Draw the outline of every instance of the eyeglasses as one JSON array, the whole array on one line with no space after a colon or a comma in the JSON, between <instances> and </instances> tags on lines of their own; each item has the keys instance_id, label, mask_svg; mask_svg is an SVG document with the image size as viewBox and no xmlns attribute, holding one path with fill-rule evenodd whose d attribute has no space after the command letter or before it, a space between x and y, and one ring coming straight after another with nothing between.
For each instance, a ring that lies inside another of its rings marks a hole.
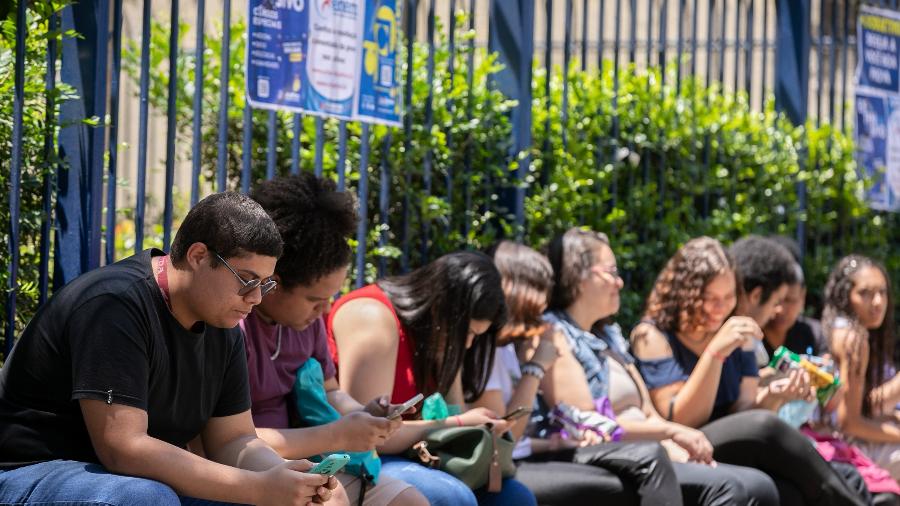
<instances>
[{"instance_id":1,"label":"eyeglasses","mask_svg":"<svg viewBox=\"0 0 900 506\"><path fill-rule=\"evenodd\" d=\"M591 270L598 274L602 273L606 273L610 275L615 278L621 277L620 276L617 266L604 266L599 264L591 267Z\"/></svg>"},{"instance_id":2,"label":"eyeglasses","mask_svg":"<svg viewBox=\"0 0 900 506\"><path fill-rule=\"evenodd\" d=\"M234 275L238 279L242 286L238 291L238 295L243 297L250 293L258 287L260 288L261 296L264 296L276 288L277 284L275 280L270 279L264 282L260 279L256 279L246 280L239 275L218 253L213 252L218 260L222 262Z\"/></svg>"}]
</instances>

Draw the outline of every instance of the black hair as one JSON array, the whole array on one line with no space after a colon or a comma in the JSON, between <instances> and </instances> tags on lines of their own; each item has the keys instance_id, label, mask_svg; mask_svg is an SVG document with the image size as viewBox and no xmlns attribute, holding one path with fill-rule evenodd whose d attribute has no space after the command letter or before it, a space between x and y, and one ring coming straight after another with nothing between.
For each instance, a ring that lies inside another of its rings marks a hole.
<instances>
[{"instance_id":1,"label":"black hair","mask_svg":"<svg viewBox=\"0 0 900 506\"><path fill-rule=\"evenodd\" d=\"M454 252L443 256L422 267L404 275L382 279L376 283L388 296L405 330L413 342L414 352L413 368L416 383L420 388L447 394L458 372L462 370L462 386L467 401L477 398L483 393L493 362L497 333L506 321L506 310L500 275L492 260L487 255L476 252ZM491 322L489 329L476 338L472 346L466 351L465 346L471 320L486 320Z\"/></svg>"},{"instance_id":2,"label":"black hair","mask_svg":"<svg viewBox=\"0 0 900 506\"><path fill-rule=\"evenodd\" d=\"M574 227L568 230L563 234L555 236L547 246L547 257L553 269L553 286L548 304L550 309L561 310L571 306L580 294L580 284L583 279L590 275L590 269L597 261L593 253L594 249L599 245L610 246L609 238L603 233Z\"/></svg>"},{"instance_id":3,"label":"black hair","mask_svg":"<svg viewBox=\"0 0 900 506\"><path fill-rule=\"evenodd\" d=\"M751 235L737 241L727 250L733 260L739 285L744 294L748 294L758 287L762 288L760 303L764 303L769 300L773 292L783 285L797 284L799 280L796 269L796 262L786 248L772 240L761 236Z\"/></svg>"},{"instance_id":4,"label":"black hair","mask_svg":"<svg viewBox=\"0 0 900 506\"><path fill-rule=\"evenodd\" d=\"M337 192L335 183L330 179L317 177L309 172L296 175L275 178L260 184L251 195L273 219L284 242L284 253L276 265L275 272L280 278L280 285L288 289L298 285L311 285L323 277L350 263L351 250L347 240L355 231L359 219L355 198L351 192Z\"/></svg>"},{"instance_id":5,"label":"black hair","mask_svg":"<svg viewBox=\"0 0 900 506\"><path fill-rule=\"evenodd\" d=\"M259 204L247 196L233 192L223 192L210 195L200 201L190 210L179 228L171 245L170 254L173 264L178 265L183 261L191 245L199 242L225 259L253 254L278 258L282 255L283 245L281 237L272 220ZM218 261L213 255L210 262L213 267L218 266Z\"/></svg>"},{"instance_id":6,"label":"black hair","mask_svg":"<svg viewBox=\"0 0 900 506\"><path fill-rule=\"evenodd\" d=\"M773 235L768 237L770 239L782 246L791 254L795 262L795 269L798 279L797 283L804 287L806 286L805 277L802 268L802 264L800 247L796 240L787 236L781 235Z\"/></svg>"}]
</instances>

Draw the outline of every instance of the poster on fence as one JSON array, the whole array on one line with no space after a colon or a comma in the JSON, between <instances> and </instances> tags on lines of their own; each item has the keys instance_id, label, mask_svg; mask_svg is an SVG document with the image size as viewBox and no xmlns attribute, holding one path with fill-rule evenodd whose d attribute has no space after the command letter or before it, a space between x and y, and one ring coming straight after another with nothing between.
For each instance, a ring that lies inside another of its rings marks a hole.
<instances>
[{"instance_id":1,"label":"poster on fence","mask_svg":"<svg viewBox=\"0 0 900 506\"><path fill-rule=\"evenodd\" d=\"M399 17L397 0L250 0L246 61L246 89L249 102L255 108L292 111L347 120L354 120L398 126L401 119L400 86L398 80L397 54Z\"/></svg>"},{"instance_id":2,"label":"poster on fence","mask_svg":"<svg viewBox=\"0 0 900 506\"><path fill-rule=\"evenodd\" d=\"M867 195L869 206L874 209L896 211L900 210L900 121L900 13L862 5L858 21L858 63L856 79L855 112L855 135L858 167L874 182Z\"/></svg>"}]
</instances>

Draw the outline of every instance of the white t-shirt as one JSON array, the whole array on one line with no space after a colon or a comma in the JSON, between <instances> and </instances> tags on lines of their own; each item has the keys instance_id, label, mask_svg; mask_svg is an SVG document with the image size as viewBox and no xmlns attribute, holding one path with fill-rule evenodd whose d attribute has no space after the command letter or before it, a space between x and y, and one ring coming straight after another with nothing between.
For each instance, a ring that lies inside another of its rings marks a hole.
<instances>
[{"instance_id":1,"label":"white t-shirt","mask_svg":"<svg viewBox=\"0 0 900 506\"><path fill-rule=\"evenodd\" d=\"M520 366L514 345L510 343L496 349L493 367L484 391L500 391L504 405L508 404L513 394L516 385L522 376ZM514 459L522 459L531 455L530 437L522 437L517 443L512 455Z\"/></svg>"}]
</instances>

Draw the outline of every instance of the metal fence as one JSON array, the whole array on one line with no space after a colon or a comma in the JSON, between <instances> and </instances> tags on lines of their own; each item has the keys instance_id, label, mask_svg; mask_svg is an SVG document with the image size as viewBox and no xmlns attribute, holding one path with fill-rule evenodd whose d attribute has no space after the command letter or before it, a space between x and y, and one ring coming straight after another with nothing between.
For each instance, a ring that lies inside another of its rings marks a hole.
<instances>
[{"instance_id":1,"label":"metal fence","mask_svg":"<svg viewBox=\"0 0 900 506\"><path fill-rule=\"evenodd\" d=\"M639 68L659 66L678 82L692 74L746 93L753 108L762 108L771 91L794 121L803 121L808 110L814 118L849 128L848 103L855 60L855 22L858 2L848 0L403 0L409 62L404 93L407 105L411 99L413 40L430 44L428 75L433 77L436 29L444 28L451 55L459 45L483 45L498 53L506 66L495 85L521 103L512 113L514 148L528 147L531 141L531 61L536 60L545 67L578 65L587 70L613 65L616 78L632 64ZM143 0L139 21L141 50L135 164L124 168L121 163L121 132L135 124L132 117L123 119L121 107L132 98L122 94L124 0L86 0L68 5L48 19L50 29L76 30L82 37L47 42L46 90L53 90L61 81L73 86L81 97L62 106L57 120L52 101L46 105L47 123L66 125L55 134L48 129L46 151L66 159L68 168L46 177L43 185L44 211L40 237L39 302L44 302L53 285L58 287L84 272L115 260L117 208L133 207L135 252L145 247L147 219L150 142L154 133L150 100L150 51L152 18L168 7L170 76L176 76L179 50L196 54L196 90L203 88L206 78L228 83L230 75L229 30L224 30L219 76L204 74L204 30L214 6L222 26L230 27L236 6L229 0L212 6L201 0L189 6L196 31L192 48L179 48L179 23L187 7L174 0ZM163 245L169 245L176 216L172 193L177 179L189 181L191 205L207 192L228 188L228 92L222 85L216 119L219 128L217 169L214 184L204 184L200 168L201 142L191 143L191 164L180 163L176 154L176 79L170 78L164 128L165 162L162 213ZM10 176L8 289L5 304L5 348L8 354L16 332L17 294L21 285L19 270L22 121L26 102L23 92L28 1L16 5L15 88ZM315 145L300 146L301 115L294 115L291 172L299 172L304 149L312 150L314 171L323 173L325 120L315 119ZM239 188L246 193L251 185L252 110L244 109ZM363 283L366 239L373 225L364 204L357 238L356 285ZM349 181L346 172L348 123L338 125L337 182L342 189ZM400 220L404 269L409 267L411 202L405 202ZM275 175L276 114L268 113L267 178ZM407 181L421 185L426 196L432 193L431 159L427 155L420 174L407 173ZM475 39L463 43L454 39L457 9L465 11ZM390 195L387 179L380 180L378 219L385 221L390 200L409 196ZM370 166L369 125L360 125L359 167ZM200 140L205 105L199 92L192 102L194 136ZM520 223L525 189L520 185L505 204ZM362 203L369 202L369 173L362 169L355 184ZM134 202L124 202L117 183L127 173L134 192ZM388 134L410 140L413 119L407 114L403 126ZM425 128L431 127L433 87L425 105ZM450 67L449 71L472 75L475 63L471 57L465 68ZM78 121L87 117L110 118L96 128ZM427 220L421 223L425 234L433 233ZM386 178L387 168L383 165L379 177ZM897 7L897 0L879 5ZM517 175L524 178L525 170L521 165ZM450 183L443 191L456 191Z\"/></svg>"}]
</instances>

